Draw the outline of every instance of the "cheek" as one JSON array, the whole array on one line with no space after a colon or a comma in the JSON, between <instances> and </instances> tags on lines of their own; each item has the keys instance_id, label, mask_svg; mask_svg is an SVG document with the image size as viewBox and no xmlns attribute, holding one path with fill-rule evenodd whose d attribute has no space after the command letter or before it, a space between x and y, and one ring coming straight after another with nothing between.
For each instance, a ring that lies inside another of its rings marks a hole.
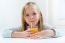
<instances>
[{"instance_id":1,"label":"cheek","mask_svg":"<svg viewBox=\"0 0 65 43\"><path fill-rule=\"evenodd\" d=\"M25 22L28 23L29 23L29 18L25 17L24 18Z\"/></svg>"},{"instance_id":2,"label":"cheek","mask_svg":"<svg viewBox=\"0 0 65 43\"><path fill-rule=\"evenodd\" d=\"M25 16L24 19L26 23L28 20Z\"/></svg>"},{"instance_id":3,"label":"cheek","mask_svg":"<svg viewBox=\"0 0 65 43\"><path fill-rule=\"evenodd\" d=\"M36 20L38 21L40 17L40 15L38 13L36 16Z\"/></svg>"}]
</instances>

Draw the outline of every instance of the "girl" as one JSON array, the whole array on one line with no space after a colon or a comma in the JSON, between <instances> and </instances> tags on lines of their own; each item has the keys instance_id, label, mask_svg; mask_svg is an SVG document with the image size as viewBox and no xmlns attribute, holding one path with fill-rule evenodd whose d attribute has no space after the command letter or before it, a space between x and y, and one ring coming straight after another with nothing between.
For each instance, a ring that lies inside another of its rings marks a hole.
<instances>
[{"instance_id":1,"label":"girl","mask_svg":"<svg viewBox=\"0 0 65 43\"><path fill-rule=\"evenodd\" d=\"M35 39L40 38L44 38L55 37L55 33L56 34L54 29L48 27L44 25L43 26L43 21L42 14L39 9L37 5L33 2L28 2L24 7L22 13L22 27L16 29L12 29L8 30L11 32L7 32L9 35L9 37L20 38L31 38ZM37 27L38 30L39 31L34 33L30 31L31 30L31 26L33 30L34 27ZM6 37L8 37L7 34ZM28 27L29 27L29 28L28 29Z\"/></svg>"}]
</instances>

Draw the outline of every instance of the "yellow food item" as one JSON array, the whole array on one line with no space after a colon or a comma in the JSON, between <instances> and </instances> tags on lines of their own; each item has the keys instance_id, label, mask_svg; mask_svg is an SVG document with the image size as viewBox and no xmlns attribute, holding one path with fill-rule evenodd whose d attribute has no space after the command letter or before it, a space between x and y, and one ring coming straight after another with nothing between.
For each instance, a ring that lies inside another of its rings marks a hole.
<instances>
[{"instance_id":1,"label":"yellow food item","mask_svg":"<svg viewBox=\"0 0 65 43\"><path fill-rule=\"evenodd\" d=\"M33 28L30 30L33 34L34 33L38 32L38 28Z\"/></svg>"}]
</instances>

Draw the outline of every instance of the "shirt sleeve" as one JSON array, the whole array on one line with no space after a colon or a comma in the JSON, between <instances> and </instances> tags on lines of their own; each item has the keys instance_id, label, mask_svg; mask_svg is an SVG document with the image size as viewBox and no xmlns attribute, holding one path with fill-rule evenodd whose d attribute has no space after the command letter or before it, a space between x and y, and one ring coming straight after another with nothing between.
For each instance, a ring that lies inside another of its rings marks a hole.
<instances>
[{"instance_id":1,"label":"shirt sleeve","mask_svg":"<svg viewBox=\"0 0 65 43\"><path fill-rule=\"evenodd\" d=\"M55 29L56 33L56 37L60 37L65 35L65 29Z\"/></svg>"},{"instance_id":2,"label":"shirt sleeve","mask_svg":"<svg viewBox=\"0 0 65 43\"><path fill-rule=\"evenodd\" d=\"M13 28L4 30L3 33L3 37L6 38L11 38L12 31L13 32L18 31L16 32L20 31L20 27L16 28Z\"/></svg>"},{"instance_id":3,"label":"shirt sleeve","mask_svg":"<svg viewBox=\"0 0 65 43\"><path fill-rule=\"evenodd\" d=\"M3 37L6 38L11 38L11 33L14 31L10 29L7 29L3 31Z\"/></svg>"}]
</instances>

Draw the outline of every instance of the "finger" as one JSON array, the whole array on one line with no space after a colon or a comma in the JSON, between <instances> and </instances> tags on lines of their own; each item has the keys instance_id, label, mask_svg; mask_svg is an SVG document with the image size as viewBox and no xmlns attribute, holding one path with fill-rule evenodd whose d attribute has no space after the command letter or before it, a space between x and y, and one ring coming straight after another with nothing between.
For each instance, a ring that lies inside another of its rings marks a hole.
<instances>
[{"instance_id":1,"label":"finger","mask_svg":"<svg viewBox=\"0 0 65 43\"><path fill-rule=\"evenodd\" d=\"M40 37L33 36L29 38L34 39L36 39Z\"/></svg>"},{"instance_id":2,"label":"finger","mask_svg":"<svg viewBox=\"0 0 65 43\"><path fill-rule=\"evenodd\" d=\"M34 33L29 36L32 36L39 35L37 34L39 33Z\"/></svg>"}]
</instances>

